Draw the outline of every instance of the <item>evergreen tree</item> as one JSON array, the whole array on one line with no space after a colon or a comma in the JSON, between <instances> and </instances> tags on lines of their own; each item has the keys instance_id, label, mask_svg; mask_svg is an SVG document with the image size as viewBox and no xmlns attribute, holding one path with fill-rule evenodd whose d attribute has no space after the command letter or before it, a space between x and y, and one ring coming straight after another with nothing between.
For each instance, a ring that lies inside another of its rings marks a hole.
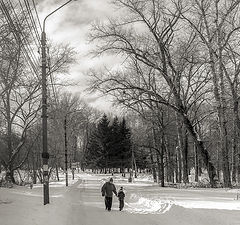
<instances>
[{"instance_id":1,"label":"evergreen tree","mask_svg":"<svg viewBox=\"0 0 240 225\"><path fill-rule=\"evenodd\" d=\"M123 169L127 167L128 169L131 165L132 156L131 151L131 133L129 128L127 128L126 123L126 121L124 117L122 121L120 124L120 141L121 149L120 153L121 167L121 172L123 172Z\"/></svg>"},{"instance_id":2,"label":"evergreen tree","mask_svg":"<svg viewBox=\"0 0 240 225\"><path fill-rule=\"evenodd\" d=\"M85 152L84 159L84 165L90 168L100 168L100 169L104 168L104 163L103 165L104 160L103 153L102 155L102 150L100 146L97 129L95 126L95 128L90 136L89 141L87 145L87 151Z\"/></svg>"},{"instance_id":3,"label":"evergreen tree","mask_svg":"<svg viewBox=\"0 0 240 225\"><path fill-rule=\"evenodd\" d=\"M104 162L100 162L105 165L104 168L105 168L105 172L106 174L106 169L109 168L109 154L110 150L109 148L110 134L109 121L106 114L105 113L99 122L97 126L97 132L96 137L98 141L98 145L100 149L100 151L103 157L102 158Z\"/></svg>"},{"instance_id":4,"label":"evergreen tree","mask_svg":"<svg viewBox=\"0 0 240 225\"><path fill-rule=\"evenodd\" d=\"M115 168L119 168L121 164L120 163L121 144L121 139L120 126L119 121L117 116L116 116L113 121L112 125L110 127L111 134L110 137L110 154L111 166Z\"/></svg>"},{"instance_id":5,"label":"evergreen tree","mask_svg":"<svg viewBox=\"0 0 240 225\"><path fill-rule=\"evenodd\" d=\"M126 125L126 121L124 118L120 123L117 115L113 120L112 124L110 126L110 122L105 113L97 125L95 129L90 136L89 141L87 147L87 151L85 154L85 165L89 168L96 168L105 169L105 174L107 171L107 169L114 168L121 168L122 173L124 168L129 168L131 165L131 156L132 158L131 149L131 134L130 130Z\"/></svg>"}]
</instances>

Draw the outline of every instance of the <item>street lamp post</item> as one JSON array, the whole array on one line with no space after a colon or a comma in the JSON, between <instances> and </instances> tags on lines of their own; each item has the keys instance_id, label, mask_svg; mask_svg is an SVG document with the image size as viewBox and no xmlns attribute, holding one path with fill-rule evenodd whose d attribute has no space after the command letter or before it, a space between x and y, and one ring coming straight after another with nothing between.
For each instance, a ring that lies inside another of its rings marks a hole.
<instances>
[{"instance_id":1,"label":"street lamp post","mask_svg":"<svg viewBox=\"0 0 240 225\"><path fill-rule=\"evenodd\" d=\"M73 0L70 0L65 3L53 11L44 18L43 24L43 28L41 36L41 40L42 60L42 140L43 148L42 152L43 166L43 189L44 205L49 204L49 183L48 166L48 162L49 156L47 142L47 85L46 64L46 38L45 27L46 19L51 15L72 1Z\"/></svg>"}]
</instances>

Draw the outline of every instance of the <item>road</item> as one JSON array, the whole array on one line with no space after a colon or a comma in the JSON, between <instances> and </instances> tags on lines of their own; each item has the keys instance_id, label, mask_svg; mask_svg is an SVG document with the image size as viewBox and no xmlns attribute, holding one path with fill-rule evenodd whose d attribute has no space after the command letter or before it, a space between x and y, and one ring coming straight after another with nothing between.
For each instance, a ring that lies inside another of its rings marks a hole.
<instances>
[{"instance_id":1,"label":"road","mask_svg":"<svg viewBox=\"0 0 240 225\"><path fill-rule=\"evenodd\" d=\"M105 208L103 198L100 193L100 188L102 184L98 179L90 179L80 180L65 192L65 197L68 201L67 225L156 225L160 224L167 225L173 225L177 224L186 225L240 225L240 212L236 210L199 209L192 209L186 208L172 204L166 211L166 206L162 208L162 211L155 214L149 213L138 213L137 211L133 212L131 202L130 196L140 194L144 195L144 190L148 195L153 192L150 187L138 186L129 186L126 199L128 205L121 213L118 209L118 202L117 198L113 198L113 207L111 212L105 211ZM170 189L160 189L162 197L163 196L171 198L174 192L178 192L178 189L168 190ZM182 192L185 197L187 193L190 199L192 197L197 198L201 197L201 194L197 192ZM214 196L214 192L211 192Z\"/></svg>"}]
</instances>

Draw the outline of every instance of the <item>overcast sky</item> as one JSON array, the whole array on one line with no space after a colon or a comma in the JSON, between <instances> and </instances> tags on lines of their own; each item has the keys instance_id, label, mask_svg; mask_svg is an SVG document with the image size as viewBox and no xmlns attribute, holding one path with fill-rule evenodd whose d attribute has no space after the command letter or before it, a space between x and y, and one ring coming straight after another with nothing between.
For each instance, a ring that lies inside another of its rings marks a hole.
<instances>
[{"instance_id":1,"label":"overcast sky","mask_svg":"<svg viewBox=\"0 0 240 225\"><path fill-rule=\"evenodd\" d=\"M46 34L48 39L52 40L52 42L67 43L74 47L77 52L77 64L72 66L70 72L71 78L82 83L79 87L74 88L74 91L81 91L86 88L86 82L87 78L84 74L91 68L95 68L110 64L113 65L117 62L115 58L110 56L96 59L97 58L91 58L88 54L90 50L93 46L88 41L87 36L91 27L91 23L97 20L103 21L110 17L112 17L116 12L113 6L110 2L110 0L80 0L74 1L74 0L49 17L46 22ZM58 7L68 1L66 0L36 0L37 6L37 10L39 14L40 20L42 22L46 15L47 15ZM103 99L99 99L92 96L86 96L91 103L96 107L103 109L110 105Z\"/></svg>"}]
</instances>

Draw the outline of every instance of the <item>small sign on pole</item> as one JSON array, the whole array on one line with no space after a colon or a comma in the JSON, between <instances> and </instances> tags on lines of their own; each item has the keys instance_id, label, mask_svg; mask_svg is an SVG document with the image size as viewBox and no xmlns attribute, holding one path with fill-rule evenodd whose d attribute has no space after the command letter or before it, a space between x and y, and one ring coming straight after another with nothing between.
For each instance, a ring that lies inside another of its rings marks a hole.
<instances>
[{"instance_id":1,"label":"small sign on pole","mask_svg":"<svg viewBox=\"0 0 240 225\"><path fill-rule=\"evenodd\" d=\"M76 162L71 164L72 169L76 169L77 167L77 163Z\"/></svg>"},{"instance_id":2,"label":"small sign on pole","mask_svg":"<svg viewBox=\"0 0 240 225\"><path fill-rule=\"evenodd\" d=\"M43 171L48 171L48 165L44 164L43 167Z\"/></svg>"}]
</instances>

